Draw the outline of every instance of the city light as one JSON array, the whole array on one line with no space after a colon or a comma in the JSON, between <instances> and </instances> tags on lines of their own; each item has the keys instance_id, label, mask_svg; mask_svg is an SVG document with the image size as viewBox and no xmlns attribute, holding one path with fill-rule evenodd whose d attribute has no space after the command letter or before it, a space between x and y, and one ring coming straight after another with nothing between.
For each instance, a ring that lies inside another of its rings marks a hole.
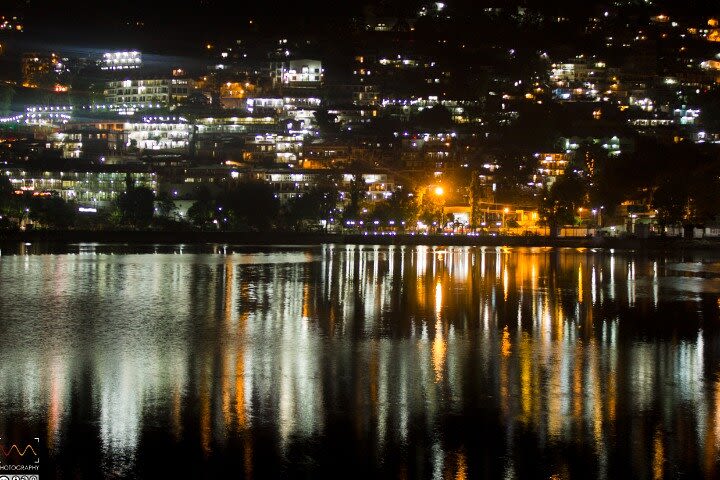
<instances>
[{"instance_id":1,"label":"city light","mask_svg":"<svg viewBox=\"0 0 720 480\"><path fill-rule=\"evenodd\" d=\"M120 5L11 1L0 10L0 314L0 469L10 477L167 476L278 477L454 478L717 478L720 464L720 314L717 281L720 223L720 21L697 2L608 1L580 7L549 2L419 2L410 8L385 1L362 5L260 5L202 0L185 5Z\"/></svg>"}]
</instances>

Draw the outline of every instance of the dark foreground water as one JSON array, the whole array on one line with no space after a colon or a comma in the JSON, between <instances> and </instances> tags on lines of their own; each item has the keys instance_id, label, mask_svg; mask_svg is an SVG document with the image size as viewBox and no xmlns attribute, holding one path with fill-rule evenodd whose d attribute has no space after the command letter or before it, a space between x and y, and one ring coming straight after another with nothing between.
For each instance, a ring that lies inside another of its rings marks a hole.
<instances>
[{"instance_id":1,"label":"dark foreground water","mask_svg":"<svg viewBox=\"0 0 720 480\"><path fill-rule=\"evenodd\" d=\"M655 254L581 250L343 246L288 248L59 246L53 247L5 246L0 257L0 465L39 462L39 478L197 478L350 477L523 479L528 478L718 478L720 474L720 254ZM23 458L10 447L26 448Z\"/></svg>"}]
</instances>

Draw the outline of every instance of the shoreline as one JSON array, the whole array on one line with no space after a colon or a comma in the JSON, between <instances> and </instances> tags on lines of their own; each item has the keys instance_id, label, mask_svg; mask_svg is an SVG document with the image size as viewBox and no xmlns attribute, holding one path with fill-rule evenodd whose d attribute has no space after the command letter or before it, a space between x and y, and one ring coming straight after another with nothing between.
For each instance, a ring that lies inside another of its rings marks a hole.
<instances>
[{"instance_id":1,"label":"shoreline","mask_svg":"<svg viewBox=\"0 0 720 480\"><path fill-rule=\"evenodd\" d=\"M562 237L556 238L537 236L477 236L433 234L429 235L379 235L279 232L213 232L191 231L69 231L56 231L0 232L0 243L38 243L61 244L90 243L113 244L224 244L261 246L282 245L315 245L328 244L395 245L491 246L524 247L591 248L631 250L720 250L720 239L690 239L663 237L644 238L590 237Z\"/></svg>"}]
</instances>

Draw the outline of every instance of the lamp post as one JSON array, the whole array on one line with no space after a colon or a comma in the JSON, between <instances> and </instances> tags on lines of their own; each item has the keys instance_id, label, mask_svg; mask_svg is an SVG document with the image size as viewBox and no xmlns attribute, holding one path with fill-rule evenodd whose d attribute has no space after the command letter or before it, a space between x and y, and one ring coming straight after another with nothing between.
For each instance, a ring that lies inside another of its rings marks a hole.
<instances>
[{"instance_id":1,"label":"lamp post","mask_svg":"<svg viewBox=\"0 0 720 480\"><path fill-rule=\"evenodd\" d=\"M432 190L439 204L439 219L438 226L442 229L443 219L443 208L444 206L442 200L444 196L445 192L443 187L437 184Z\"/></svg>"},{"instance_id":2,"label":"lamp post","mask_svg":"<svg viewBox=\"0 0 720 480\"><path fill-rule=\"evenodd\" d=\"M599 234L598 233L598 219L597 215L598 213L598 209L595 209L595 208L591 210L593 217L593 221L595 229L595 235Z\"/></svg>"}]
</instances>

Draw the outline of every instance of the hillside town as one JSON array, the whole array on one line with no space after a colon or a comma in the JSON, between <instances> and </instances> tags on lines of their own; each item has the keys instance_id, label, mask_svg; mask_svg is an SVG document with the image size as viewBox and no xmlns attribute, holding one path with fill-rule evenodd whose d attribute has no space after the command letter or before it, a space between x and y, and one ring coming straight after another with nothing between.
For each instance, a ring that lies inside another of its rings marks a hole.
<instances>
[{"instance_id":1,"label":"hillside town","mask_svg":"<svg viewBox=\"0 0 720 480\"><path fill-rule=\"evenodd\" d=\"M403 10L373 3L339 23L322 18L274 23L271 16L242 17L231 31L195 33L173 48L152 39L153 24L141 15L121 17L127 36L111 42L99 38L95 47L67 47L71 42L29 42L27 38L40 28L19 4L0 13L0 229L67 229L150 228L246 231L281 229L336 232L422 232L482 235L651 236L720 237L720 11L674 11L672 3L620 0L573 8L482 2L483 8L428 1ZM210 2L197 1L187 8L219 9Z\"/></svg>"}]
</instances>

